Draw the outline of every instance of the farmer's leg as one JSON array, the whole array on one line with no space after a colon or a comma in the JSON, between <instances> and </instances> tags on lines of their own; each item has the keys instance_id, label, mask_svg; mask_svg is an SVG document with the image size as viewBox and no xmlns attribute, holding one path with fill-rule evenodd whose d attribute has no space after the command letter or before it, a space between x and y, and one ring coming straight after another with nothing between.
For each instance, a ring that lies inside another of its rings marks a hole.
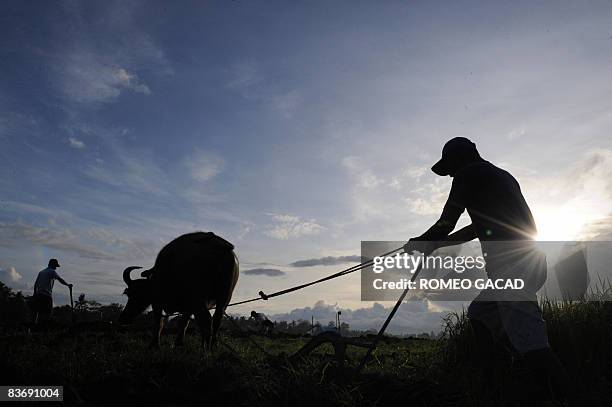
<instances>
[{"instance_id":1,"label":"farmer's leg","mask_svg":"<svg viewBox=\"0 0 612 407\"><path fill-rule=\"evenodd\" d=\"M573 399L574 394L570 379L563 365L549 346L545 322L542 317L541 309L535 301L518 301L514 302L500 302L500 312L505 329L514 348L522 355L528 367L536 377L541 379L551 387L554 395L559 398Z\"/></svg>"},{"instance_id":2,"label":"farmer's leg","mask_svg":"<svg viewBox=\"0 0 612 407\"><path fill-rule=\"evenodd\" d=\"M495 319L497 313L495 304L491 302L475 302L471 303L468 309L468 316L474 335L474 351L475 361L479 367L484 367L491 358L494 345L494 337L491 329L485 321Z\"/></svg>"},{"instance_id":3,"label":"farmer's leg","mask_svg":"<svg viewBox=\"0 0 612 407\"><path fill-rule=\"evenodd\" d=\"M473 301L468 308L468 315L474 335L473 354L475 363L482 371L485 387L489 389L493 393L500 384L503 376L509 367L511 357L507 344L508 341L505 336L499 314L498 305L495 301Z\"/></svg>"},{"instance_id":4,"label":"farmer's leg","mask_svg":"<svg viewBox=\"0 0 612 407\"><path fill-rule=\"evenodd\" d=\"M32 298L31 301L32 318L32 322L35 326L37 324L39 320L40 306L39 304L38 295L35 294Z\"/></svg>"},{"instance_id":5,"label":"farmer's leg","mask_svg":"<svg viewBox=\"0 0 612 407\"><path fill-rule=\"evenodd\" d=\"M36 323L42 325L43 328L48 327L50 318L52 313L53 305L52 297L40 294L35 297L36 311Z\"/></svg>"},{"instance_id":6,"label":"farmer's leg","mask_svg":"<svg viewBox=\"0 0 612 407\"><path fill-rule=\"evenodd\" d=\"M524 354L525 362L530 370L536 375L543 378L548 382L553 394L556 398L572 400L575 396L573 385L565 368L555 353L550 347L529 351Z\"/></svg>"}]
</instances>

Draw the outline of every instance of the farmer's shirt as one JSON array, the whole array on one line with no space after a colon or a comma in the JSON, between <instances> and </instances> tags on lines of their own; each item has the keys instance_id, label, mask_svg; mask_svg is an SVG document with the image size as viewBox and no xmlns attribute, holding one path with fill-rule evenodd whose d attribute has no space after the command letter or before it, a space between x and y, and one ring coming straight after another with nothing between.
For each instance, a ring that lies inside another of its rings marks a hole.
<instances>
[{"instance_id":1,"label":"farmer's shirt","mask_svg":"<svg viewBox=\"0 0 612 407\"><path fill-rule=\"evenodd\" d=\"M46 268L38 273L38 276L35 283L34 290L35 294L40 294L45 295L51 297L54 283L55 279L60 278L56 271L52 268Z\"/></svg>"},{"instance_id":2,"label":"farmer's shirt","mask_svg":"<svg viewBox=\"0 0 612 407\"><path fill-rule=\"evenodd\" d=\"M498 241L533 240L537 231L533 216L522 194L519 184L511 174L487 161L481 159L467 165L454 176L450 193L439 220L417 240L436 241L443 240L454 228L463 211L467 210L472 222L476 235L480 241Z\"/></svg>"},{"instance_id":3,"label":"farmer's shirt","mask_svg":"<svg viewBox=\"0 0 612 407\"><path fill-rule=\"evenodd\" d=\"M485 160L480 159L467 165L455 175L449 196L439 220L417 240L443 241L453 229L464 210L468 212L476 235L481 242L482 253L486 256L486 271L490 278L518 278L523 280L525 285L523 290L485 290L480 294L481 300L535 301L537 292L546 280L547 270L545 254L538 249L534 241L537 231L534 219L515 178L506 171L497 167Z\"/></svg>"},{"instance_id":4,"label":"farmer's shirt","mask_svg":"<svg viewBox=\"0 0 612 407\"><path fill-rule=\"evenodd\" d=\"M269 319L265 314L261 313L255 313L254 318L257 322L260 322L269 321Z\"/></svg>"}]
</instances>

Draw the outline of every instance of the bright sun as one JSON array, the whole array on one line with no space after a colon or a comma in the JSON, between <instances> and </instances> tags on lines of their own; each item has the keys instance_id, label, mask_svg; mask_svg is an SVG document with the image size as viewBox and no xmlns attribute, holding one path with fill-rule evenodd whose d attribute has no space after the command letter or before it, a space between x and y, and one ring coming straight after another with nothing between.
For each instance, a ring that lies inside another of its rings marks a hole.
<instances>
[{"instance_id":1,"label":"bright sun","mask_svg":"<svg viewBox=\"0 0 612 407\"><path fill-rule=\"evenodd\" d=\"M570 241L580 239L583 233L585 228L592 220L588 210L580 210L577 208L563 207L559 208L549 207L534 211L534 216L536 221L538 232L536 239L540 241Z\"/></svg>"}]
</instances>

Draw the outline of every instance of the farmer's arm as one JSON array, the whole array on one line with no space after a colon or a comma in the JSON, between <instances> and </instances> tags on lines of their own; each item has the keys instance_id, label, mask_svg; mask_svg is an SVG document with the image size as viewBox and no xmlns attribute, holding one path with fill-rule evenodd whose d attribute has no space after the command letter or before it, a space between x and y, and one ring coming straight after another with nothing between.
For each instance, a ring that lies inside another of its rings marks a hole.
<instances>
[{"instance_id":1,"label":"farmer's arm","mask_svg":"<svg viewBox=\"0 0 612 407\"><path fill-rule=\"evenodd\" d=\"M436 246L437 248L451 246L467 242L472 240L477 237L476 232L472 224L471 224L447 236L443 241L437 242Z\"/></svg>"},{"instance_id":2,"label":"farmer's arm","mask_svg":"<svg viewBox=\"0 0 612 407\"><path fill-rule=\"evenodd\" d=\"M71 286L73 285L68 283L63 279L56 273L55 275L55 279L59 281L62 284L69 287L73 287Z\"/></svg>"}]
</instances>

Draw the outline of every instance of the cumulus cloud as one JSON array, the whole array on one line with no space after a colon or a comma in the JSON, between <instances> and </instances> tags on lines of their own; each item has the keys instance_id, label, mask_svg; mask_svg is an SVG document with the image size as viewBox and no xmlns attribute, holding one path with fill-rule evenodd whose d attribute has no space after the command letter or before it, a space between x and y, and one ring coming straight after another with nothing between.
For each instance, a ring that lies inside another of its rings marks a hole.
<instances>
[{"instance_id":1,"label":"cumulus cloud","mask_svg":"<svg viewBox=\"0 0 612 407\"><path fill-rule=\"evenodd\" d=\"M1 281L7 284L18 283L22 279L22 275L16 271L15 267L10 267L5 269L1 268L0 271L0 281Z\"/></svg>"},{"instance_id":2,"label":"cumulus cloud","mask_svg":"<svg viewBox=\"0 0 612 407\"><path fill-rule=\"evenodd\" d=\"M286 275L287 274L283 271L277 269L265 268L253 268L255 269L250 269L242 271L243 274L248 275L263 275L271 277L277 277Z\"/></svg>"},{"instance_id":3,"label":"cumulus cloud","mask_svg":"<svg viewBox=\"0 0 612 407\"><path fill-rule=\"evenodd\" d=\"M293 238L297 238L308 235L316 235L326 228L316 223L315 219L307 220L303 220L296 216L281 214L269 214L273 219L275 223L264 232L267 236L281 240L287 240Z\"/></svg>"},{"instance_id":4,"label":"cumulus cloud","mask_svg":"<svg viewBox=\"0 0 612 407\"><path fill-rule=\"evenodd\" d=\"M324 300L319 300L311 307L297 308L287 313L282 313L269 316L273 320L293 321L302 320L310 321L312 317L317 321L325 325L330 321L335 321L336 311L341 311L341 321L349 324L352 329L360 330L379 329L390 313L392 306L386 307L379 303L375 303L370 307L351 309L340 308L337 304L327 304ZM403 303L398 312L394 317L387 331L396 334L413 334L440 330L442 322L441 318L448 312L426 300L410 301Z\"/></svg>"},{"instance_id":5,"label":"cumulus cloud","mask_svg":"<svg viewBox=\"0 0 612 407\"><path fill-rule=\"evenodd\" d=\"M213 178L221 172L225 164L223 158L214 153L200 150L198 150L185 160L185 164L189 169L193 178L197 181L204 182Z\"/></svg>"},{"instance_id":6,"label":"cumulus cloud","mask_svg":"<svg viewBox=\"0 0 612 407\"><path fill-rule=\"evenodd\" d=\"M319 258L300 260L290 263L290 266L295 267L305 267L318 266L322 265L325 266L342 264L347 263L361 263L361 256L355 255L351 255L349 256L330 256Z\"/></svg>"},{"instance_id":7,"label":"cumulus cloud","mask_svg":"<svg viewBox=\"0 0 612 407\"><path fill-rule=\"evenodd\" d=\"M68 140L70 147L74 148L75 149L82 149L86 147L85 143L82 141L73 137L69 137Z\"/></svg>"},{"instance_id":8,"label":"cumulus cloud","mask_svg":"<svg viewBox=\"0 0 612 407\"><path fill-rule=\"evenodd\" d=\"M422 215L441 214L441 204L419 197L415 197L417 198L407 199L410 211L418 215Z\"/></svg>"}]
</instances>

